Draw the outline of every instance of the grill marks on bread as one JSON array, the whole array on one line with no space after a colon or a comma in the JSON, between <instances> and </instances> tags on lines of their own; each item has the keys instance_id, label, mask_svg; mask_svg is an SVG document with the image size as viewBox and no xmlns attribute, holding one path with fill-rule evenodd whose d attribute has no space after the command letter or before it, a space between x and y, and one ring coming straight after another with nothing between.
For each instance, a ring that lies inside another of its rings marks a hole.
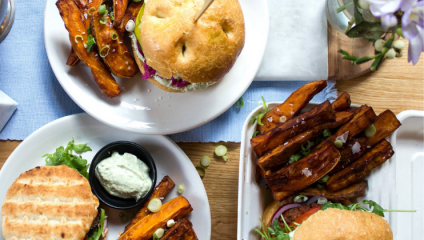
<instances>
[{"instance_id":1,"label":"grill marks on bread","mask_svg":"<svg viewBox=\"0 0 424 240\"><path fill-rule=\"evenodd\" d=\"M6 240L13 239L82 239L88 232L93 221L97 214L98 200L91 192L90 186L87 180L75 170L65 166L44 166L27 171L17 178L8 191L2 209L2 226L3 234Z\"/></svg>"}]
</instances>

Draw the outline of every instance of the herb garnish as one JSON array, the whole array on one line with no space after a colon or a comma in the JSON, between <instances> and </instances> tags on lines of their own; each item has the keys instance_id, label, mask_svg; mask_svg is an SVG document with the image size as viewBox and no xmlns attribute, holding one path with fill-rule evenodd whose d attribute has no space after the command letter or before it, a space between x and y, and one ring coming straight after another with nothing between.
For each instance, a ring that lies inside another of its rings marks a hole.
<instances>
[{"instance_id":1,"label":"herb garnish","mask_svg":"<svg viewBox=\"0 0 424 240\"><path fill-rule=\"evenodd\" d=\"M284 229L282 229L278 222L278 218L277 217L271 225L271 227L268 227L265 231L265 227L261 218L262 217L259 217L261 224L262 228L262 232L258 229L254 229L256 233L258 233L263 239L268 240L290 240L290 232L294 231L293 230L292 227L289 227L284 218L282 214L281 217L282 221L283 219L284 225Z\"/></svg>"}]
</instances>

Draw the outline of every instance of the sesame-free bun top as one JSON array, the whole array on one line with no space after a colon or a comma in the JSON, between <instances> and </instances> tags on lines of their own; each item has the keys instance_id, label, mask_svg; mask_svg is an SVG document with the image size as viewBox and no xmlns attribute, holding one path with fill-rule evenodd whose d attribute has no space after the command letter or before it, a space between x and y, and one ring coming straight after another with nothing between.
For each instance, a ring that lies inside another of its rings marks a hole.
<instances>
[{"instance_id":1,"label":"sesame-free bun top","mask_svg":"<svg viewBox=\"0 0 424 240\"><path fill-rule=\"evenodd\" d=\"M203 5L204 0L148 0L145 6L144 14L140 23L141 32L140 41L148 65L155 69L160 76L170 79L179 76L184 80L192 83L209 82L215 82L219 80L231 69L243 47L245 35L243 14L239 2L235 0L215 0L200 18L195 23L194 16Z\"/></svg>"},{"instance_id":2,"label":"sesame-free bun top","mask_svg":"<svg viewBox=\"0 0 424 240\"><path fill-rule=\"evenodd\" d=\"M373 213L358 211L352 211L329 208L329 209L323 211L319 211L311 216L296 229L293 236L293 240L359 240L357 239L366 240L393 240L393 234L389 224L381 217Z\"/></svg>"}]
</instances>

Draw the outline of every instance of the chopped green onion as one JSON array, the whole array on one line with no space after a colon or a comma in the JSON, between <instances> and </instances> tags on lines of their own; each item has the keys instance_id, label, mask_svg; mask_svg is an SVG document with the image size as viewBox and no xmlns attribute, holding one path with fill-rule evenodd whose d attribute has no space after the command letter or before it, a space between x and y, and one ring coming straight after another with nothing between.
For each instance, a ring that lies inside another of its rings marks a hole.
<instances>
[{"instance_id":1,"label":"chopped green onion","mask_svg":"<svg viewBox=\"0 0 424 240\"><path fill-rule=\"evenodd\" d=\"M325 129L323 133L323 136L326 137L331 136L331 131L329 129Z\"/></svg>"},{"instance_id":2,"label":"chopped green onion","mask_svg":"<svg viewBox=\"0 0 424 240\"><path fill-rule=\"evenodd\" d=\"M200 160L201 165L206 167L210 165L210 158L208 156L204 156L201 158L201 162Z\"/></svg>"},{"instance_id":3,"label":"chopped green onion","mask_svg":"<svg viewBox=\"0 0 424 240\"><path fill-rule=\"evenodd\" d=\"M88 45L87 50L87 52L91 52L92 48L96 45L92 44L94 45Z\"/></svg>"},{"instance_id":4,"label":"chopped green onion","mask_svg":"<svg viewBox=\"0 0 424 240\"><path fill-rule=\"evenodd\" d=\"M317 181L320 183L324 183L328 181L329 177L329 175L326 175Z\"/></svg>"},{"instance_id":5,"label":"chopped green onion","mask_svg":"<svg viewBox=\"0 0 424 240\"><path fill-rule=\"evenodd\" d=\"M140 2L142 0L133 0L133 2Z\"/></svg>"},{"instance_id":6,"label":"chopped green onion","mask_svg":"<svg viewBox=\"0 0 424 240\"><path fill-rule=\"evenodd\" d=\"M336 140L334 143L334 144L336 148L340 148L343 147L343 142L340 140Z\"/></svg>"},{"instance_id":7,"label":"chopped green onion","mask_svg":"<svg viewBox=\"0 0 424 240\"><path fill-rule=\"evenodd\" d=\"M117 40L118 38L118 34L114 32L113 34L112 32L111 39L113 40Z\"/></svg>"},{"instance_id":8,"label":"chopped green onion","mask_svg":"<svg viewBox=\"0 0 424 240\"><path fill-rule=\"evenodd\" d=\"M123 54L124 56L126 52L127 54L128 52L128 51L124 51Z\"/></svg>"},{"instance_id":9,"label":"chopped green onion","mask_svg":"<svg viewBox=\"0 0 424 240\"><path fill-rule=\"evenodd\" d=\"M86 42L88 45L92 45L96 43L96 42L93 36L92 35L88 35L88 41Z\"/></svg>"},{"instance_id":10,"label":"chopped green onion","mask_svg":"<svg viewBox=\"0 0 424 240\"><path fill-rule=\"evenodd\" d=\"M90 25L87 29L88 34L91 34L91 27Z\"/></svg>"},{"instance_id":11,"label":"chopped green onion","mask_svg":"<svg viewBox=\"0 0 424 240\"><path fill-rule=\"evenodd\" d=\"M295 154L291 155L289 159L289 163L297 162L301 157L301 155L299 154Z\"/></svg>"},{"instance_id":12,"label":"chopped green onion","mask_svg":"<svg viewBox=\"0 0 424 240\"><path fill-rule=\"evenodd\" d=\"M312 142L308 141L307 140L307 145L305 148L302 143L301 148L302 149L301 154L303 154L305 156L309 154L311 150L310 148L312 147Z\"/></svg>"},{"instance_id":13,"label":"chopped green onion","mask_svg":"<svg viewBox=\"0 0 424 240\"><path fill-rule=\"evenodd\" d=\"M109 46L106 46L102 48L99 53L102 58L106 57L108 55L110 48ZM102 55L102 53L105 48L107 49L107 50L106 54Z\"/></svg>"},{"instance_id":14,"label":"chopped green onion","mask_svg":"<svg viewBox=\"0 0 424 240\"><path fill-rule=\"evenodd\" d=\"M153 198L148 204L148 210L154 213L159 211L161 209L162 205L162 203L160 199L158 198Z\"/></svg>"},{"instance_id":15,"label":"chopped green onion","mask_svg":"<svg viewBox=\"0 0 424 240\"><path fill-rule=\"evenodd\" d=\"M157 233L153 233L153 240L159 240L159 237L155 234Z\"/></svg>"},{"instance_id":16,"label":"chopped green onion","mask_svg":"<svg viewBox=\"0 0 424 240\"><path fill-rule=\"evenodd\" d=\"M257 122L260 126L264 126L263 125L261 121L262 117L267 113L265 112L258 114L256 118Z\"/></svg>"},{"instance_id":17,"label":"chopped green onion","mask_svg":"<svg viewBox=\"0 0 424 240\"><path fill-rule=\"evenodd\" d=\"M182 194L184 191L184 186L180 184L177 189L177 193L180 194Z\"/></svg>"},{"instance_id":18,"label":"chopped green onion","mask_svg":"<svg viewBox=\"0 0 424 240\"><path fill-rule=\"evenodd\" d=\"M373 124L369 126L365 129L365 134L367 137L371 137L376 133L376 129L374 125Z\"/></svg>"},{"instance_id":19,"label":"chopped green onion","mask_svg":"<svg viewBox=\"0 0 424 240\"><path fill-rule=\"evenodd\" d=\"M316 186L320 189L324 189L324 186L321 184L317 183Z\"/></svg>"},{"instance_id":20,"label":"chopped green onion","mask_svg":"<svg viewBox=\"0 0 424 240\"><path fill-rule=\"evenodd\" d=\"M251 124L254 124L256 121L256 116L254 116L250 119L249 123Z\"/></svg>"},{"instance_id":21,"label":"chopped green onion","mask_svg":"<svg viewBox=\"0 0 424 240\"><path fill-rule=\"evenodd\" d=\"M204 167L200 166L196 166L195 168L200 170L204 173L199 173L200 177L204 177L206 172L206 169Z\"/></svg>"},{"instance_id":22,"label":"chopped green onion","mask_svg":"<svg viewBox=\"0 0 424 240\"><path fill-rule=\"evenodd\" d=\"M252 136L252 137L256 137L259 132L260 131L255 131Z\"/></svg>"},{"instance_id":23,"label":"chopped green onion","mask_svg":"<svg viewBox=\"0 0 424 240\"><path fill-rule=\"evenodd\" d=\"M268 112L269 110L268 106L265 101L263 96L261 96L264 109Z\"/></svg>"},{"instance_id":24,"label":"chopped green onion","mask_svg":"<svg viewBox=\"0 0 424 240\"><path fill-rule=\"evenodd\" d=\"M114 12L112 11L109 15L112 21L114 21Z\"/></svg>"},{"instance_id":25,"label":"chopped green onion","mask_svg":"<svg viewBox=\"0 0 424 240\"><path fill-rule=\"evenodd\" d=\"M164 233L165 232L163 228L158 228L154 233L155 236L159 239L163 237Z\"/></svg>"},{"instance_id":26,"label":"chopped green onion","mask_svg":"<svg viewBox=\"0 0 424 240\"><path fill-rule=\"evenodd\" d=\"M241 108L245 105L244 104L243 97L239 97L241 98L235 103L236 107Z\"/></svg>"},{"instance_id":27,"label":"chopped green onion","mask_svg":"<svg viewBox=\"0 0 424 240\"><path fill-rule=\"evenodd\" d=\"M92 14L92 12L93 14L96 9L95 7L91 7L88 11L89 16L93 15Z\"/></svg>"},{"instance_id":28,"label":"chopped green onion","mask_svg":"<svg viewBox=\"0 0 424 240\"><path fill-rule=\"evenodd\" d=\"M315 140L315 144L317 145L322 142L323 138L324 137L320 136Z\"/></svg>"},{"instance_id":29,"label":"chopped green onion","mask_svg":"<svg viewBox=\"0 0 424 240\"><path fill-rule=\"evenodd\" d=\"M215 152L216 155L220 157L221 157L227 154L227 148L223 145L218 145L220 146L216 147Z\"/></svg>"},{"instance_id":30,"label":"chopped green onion","mask_svg":"<svg viewBox=\"0 0 424 240\"><path fill-rule=\"evenodd\" d=\"M79 35L75 36L75 42L78 43L78 40L76 39L81 38L82 42L83 40L83 36L82 35Z\"/></svg>"},{"instance_id":31,"label":"chopped green onion","mask_svg":"<svg viewBox=\"0 0 424 240\"><path fill-rule=\"evenodd\" d=\"M304 195L299 195L295 197L293 201L297 203L301 203L307 201L308 199L308 197Z\"/></svg>"},{"instance_id":32,"label":"chopped green onion","mask_svg":"<svg viewBox=\"0 0 424 240\"><path fill-rule=\"evenodd\" d=\"M228 157L226 156L222 156L223 160L226 161L228 160Z\"/></svg>"},{"instance_id":33,"label":"chopped green onion","mask_svg":"<svg viewBox=\"0 0 424 240\"><path fill-rule=\"evenodd\" d=\"M99 7L98 13L101 14L105 14L107 10L106 11L106 6L107 5L103 4Z\"/></svg>"}]
</instances>

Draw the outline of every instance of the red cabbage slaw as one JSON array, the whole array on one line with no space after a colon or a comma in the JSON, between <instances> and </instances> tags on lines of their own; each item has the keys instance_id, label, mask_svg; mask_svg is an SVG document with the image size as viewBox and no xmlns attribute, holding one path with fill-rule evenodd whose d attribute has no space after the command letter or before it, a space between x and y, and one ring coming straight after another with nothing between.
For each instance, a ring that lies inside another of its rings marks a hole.
<instances>
[{"instance_id":1,"label":"red cabbage slaw","mask_svg":"<svg viewBox=\"0 0 424 240\"><path fill-rule=\"evenodd\" d=\"M156 70L149 66L146 62L147 62L143 53L141 49L140 45L137 40L137 47L139 52L145 60L143 61L144 63L144 74L142 75L142 79L145 80L146 80L151 77L156 73ZM171 84L171 86L175 86L179 88L189 84L189 82L181 79L176 79L172 76L171 80L170 78ZM163 79L165 78L163 78L157 75L159 77Z\"/></svg>"}]
</instances>

